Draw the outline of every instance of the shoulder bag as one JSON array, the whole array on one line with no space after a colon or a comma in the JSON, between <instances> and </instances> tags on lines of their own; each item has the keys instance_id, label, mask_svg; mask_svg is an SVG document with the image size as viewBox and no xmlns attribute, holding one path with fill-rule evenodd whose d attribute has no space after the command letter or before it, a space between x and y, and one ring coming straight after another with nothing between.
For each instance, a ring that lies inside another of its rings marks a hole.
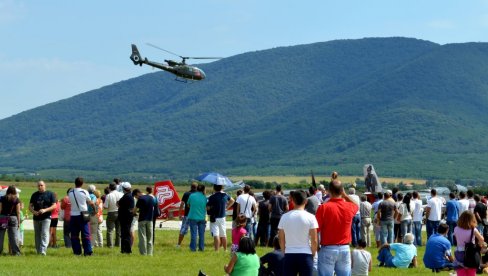
<instances>
[{"instance_id":1,"label":"shoulder bag","mask_svg":"<svg viewBox=\"0 0 488 276\"><path fill-rule=\"evenodd\" d=\"M463 262L464 267L469 268L474 268L478 269L480 265L481 256L480 253L480 248L477 244L472 242L474 231L474 227L471 232L471 236L470 237L469 242L465 243L464 259Z\"/></svg>"},{"instance_id":2,"label":"shoulder bag","mask_svg":"<svg viewBox=\"0 0 488 276\"><path fill-rule=\"evenodd\" d=\"M75 192L75 190L73 190L73 195L75 199L76 204L78 208L79 209L84 222L89 222L90 220L90 215L88 211L81 211L79 207L79 204L78 204Z\"/></svg>"}]
</instances>

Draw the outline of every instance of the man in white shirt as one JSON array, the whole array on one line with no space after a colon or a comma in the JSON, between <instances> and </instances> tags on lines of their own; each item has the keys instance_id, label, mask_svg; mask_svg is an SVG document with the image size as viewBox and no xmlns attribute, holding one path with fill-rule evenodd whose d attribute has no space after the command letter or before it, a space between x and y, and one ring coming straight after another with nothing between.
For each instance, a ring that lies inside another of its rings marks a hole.
<instances>
[{"instance_id":1,"label":"man in white shirt","mask_svg":"<svg viewBox=\"0 0 488 276\"><path fill-rule=\"evenodd\" d=\"M459 206L459 217L464 211L469 210L469 204L470 204L468 199L466 199L466 193L463 191L462 190L459 194L459 198L458 202Z\"/></svg>"},{"instance_id":2,"label":"man in white shirt","mask_svg":"<svg viewBox=\"0 0 488 276\"><path fill-rule=\"evenodd\" d=\"M246 227L245 227L248 234L252 234L252 217L253 219L255 212L256 214L256 207L255 209L256 202L255 198L249 194L251 188L249 185L245 185L244 189L243 190L243 194L239 195L236 201L237 205L237 213L239 214L243 214L247 217Z\"/></svg>"},{"instance_id":3,"label":"man in white shirt","mask_svg":"<svg viewBox=\"0 0 488 276\"><path fill-rule=\"evenodd\" d=\"M279 232L279 240L281 249L285 255L284 262L285 266L284 269L288 275L312 275L313 267L313 259L316 254L318 246L317 232L318 224L316 217L304 210L305 205L307 201L305 191L299 190L291 193L291 199L295 205L294 210L288 212L283 215L278 226Z\"/></svg>"},{"instance_id":4,"label":"man in white shirt","mask_svg":"<svg viewBox=\"0 0 488 276\"><path fill-rule=\"evenodd\" d=\"M416 246L422 246L422 240L421 235L422 231L423 209L421 197L417 191L413 191L413 199L412 201L414 206L413 211L413 215L412 219L413 223L413 232L415 239L414 241Z\"/></svg>"},{"instance_id":5,"label":"man in white shirt","mask_svg":"<svg viewBox=\"0 0 488 276\"><path fill-rule=\"evenodd\" d=\"M107 216L106 220L107 232L107 246L112 249L113 245L113 233L115 229L115 246L118 247L120 246L120 224L118 218L118 207L117 203L123 195L123 194L117 191L117 183L111 183L109 186L110 192L106 197L104 204L104 209L107 209Z\"/></svg>"},{"instance_id":6,"label":"man in white shirt","mask_svg":"<svg viewBox=\"0 0 488 276\"><path fill-rule=\"evenodd\" d=\"M442 201L438 196L437 198L437 193L435 189L431 189L431 197L428 201L426 209L426 215L427 221L426 225L427 235L427 240L432 234L437 233L437 229L439 225L441 219L442 211Z\"/></svg>"},{"instance_id":7,"label":"man in white shirt","mask_svg":"<svg viewBox=\"0 0 488 276\"><path fill-rule=\"evenodd\" d=\"M90 229L89 220L85 221L83 217L82 212L88 212L88 204L96 211L96 206L91 200L88 192L81 188L84 183L83 177L79 177L75 179L75 188L68 194L71 205L71 212L70 227L72 248L75 255L82 255L82 250L80 242L80 231L81 233L81 240L83 247L84 256L88 256L92 255L92 248L90 238Z\"/></svg>"}]
</instances>

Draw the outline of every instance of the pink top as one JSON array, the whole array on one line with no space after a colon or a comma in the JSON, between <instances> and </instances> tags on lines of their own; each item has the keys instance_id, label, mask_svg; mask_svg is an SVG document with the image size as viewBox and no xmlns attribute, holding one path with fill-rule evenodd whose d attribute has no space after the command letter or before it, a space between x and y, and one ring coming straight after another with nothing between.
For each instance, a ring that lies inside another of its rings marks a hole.
<instances>
[{"instance_id":1,"label":"pink top","mask_svg":"<svg viewBox=\"0 0 488 276\"><path fill-rule=\"evenodd\" d=\"M60 207L60 203L58 200L56 203L56 207L51 213L51 218L53 219L57 219L59 214Z\"/></svg>"},{"instance_id":2,"label":"pink top","mask_svg":"<svg viewBox=\"0 0 488 276\"><path fill-rule=\"evenodd\" d=\"M454 232L454 236L456 237L457 245L457 251L464 251L465 247L465 243L468 243L470 238L472 229L467 230L459 227L455 227ZM474 233L479 233L477 229L475 227L474 229L473 238L471 242L475 243L475 238L476 234Z\"/></svg>"},{"instance_id":3,"label":"pink top","mask_svg":"<svg viewBox=\"0 0 488 276\"><path fill-rule=\"evenodd\" d=\"M65 210L64 211L64 221L70 221L71 213L71 204L69 200L68 196L65 196L62 201L61 204L61 209Z\"/></svg>"},{"instance_id":4,"label":"pink top","mask_svg":"<svg viewBox=\"0 0 488 276\"><path fill-rule=\"evenodd\" d=\"M243 227L237 227L233 229L232 230L232 242L234 245L238 245L241 238L247 234L247 232L245 228Z\"/></svg>"}]
</instances>

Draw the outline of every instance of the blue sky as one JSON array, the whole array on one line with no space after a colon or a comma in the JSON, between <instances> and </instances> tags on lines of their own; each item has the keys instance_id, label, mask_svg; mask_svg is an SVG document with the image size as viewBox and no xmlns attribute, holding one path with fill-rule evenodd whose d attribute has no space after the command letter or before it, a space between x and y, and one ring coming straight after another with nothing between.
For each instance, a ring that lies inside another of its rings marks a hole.
<instances>
[{"instance_id":1,"label":"blue sky","mask_svg":"<svg viewBox=\"0 0 488 276\"><path fill-rule=\"evenodd\" d=\"M236 1L229 0L145 1L60 1L48 0L42 1L0 0L0 120L26 110L120 81L151 72L149 67L134 66L129 59L131 42L138 44L143 56L159 59L172 57L144 44L149 42L182 55L199 56L220 56L227 57L245 52L285 46L341 39L400 36L420 38L442 44L466 42L488 42L488 0L457 1L443 0L419 0L397 1L388 0L292 1L260 0Z\"/></svg>"}]
</instances>

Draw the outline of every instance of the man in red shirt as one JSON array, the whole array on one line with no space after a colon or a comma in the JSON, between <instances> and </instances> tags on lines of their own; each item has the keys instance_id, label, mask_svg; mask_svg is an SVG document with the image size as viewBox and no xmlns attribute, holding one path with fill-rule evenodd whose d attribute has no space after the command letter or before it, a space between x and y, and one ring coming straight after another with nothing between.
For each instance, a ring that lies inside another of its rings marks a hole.
<instances>
[{"instance_id":1,"label":"man in red shirt","mask_svg":"<svg viewBox=\"0 0 488 276\"><path fill-rule=\"evenodd\" d=\"M330 200L326 203L319 206L316 214L316 218L318 222L320 237L320 242L321 248L318 255L318 271L320 276L333 276L335 271L337 276L343 276L350 275L351 271L351 264L349 244L351 241L351 227L353 218L358 211L358 207L355 203L344 191L342 184L339 180L335 179L329 185Z\"/></svg>"}]
</instances>

